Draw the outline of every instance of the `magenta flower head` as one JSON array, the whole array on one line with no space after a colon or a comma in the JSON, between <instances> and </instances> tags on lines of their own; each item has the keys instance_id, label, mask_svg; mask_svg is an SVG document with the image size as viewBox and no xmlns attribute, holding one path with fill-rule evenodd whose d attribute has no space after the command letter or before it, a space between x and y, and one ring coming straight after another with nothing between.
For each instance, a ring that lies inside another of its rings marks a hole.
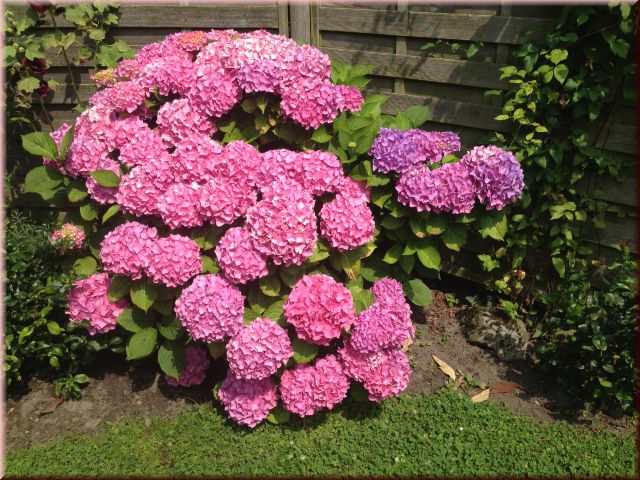
<instances>
[{"instance_id":1,"label":"magenta flower head","mask_svg":"<svg viewBox=\"0 0 640 480\"><path fill-rule=\"evenodd\" d=\"M400 284L395 280L386 278L376 282L371 290L376 297L375 303L367 309L359 313L355 321L350 341L354 348L364 353L371 353L385 349L403 346L415 333L415 329L412 323L410 306L406 301Z\"/></svg>"},{"instance_id":2,"label":"magenta flower head","mask_svg":"<svg viewBox=\"0 0 640 480\"><path fill-rule=\"evenodd\" d=\"M328 240L330 245L340 251L351 250L367 243L373 239L375 231L375 222L367 201L367 197L350 183L345 183L347 188L341 189L334 199L322 207L319 214L320 220L320 232L322 237Z\"/></svg>"},{"instance_id":3,"label":"magenta flower head","mask_svg":"<svg viewBox=\"0 0 640 480\"><path fill-rule=\"evenodd\" d=\"M82 228L76 225L68 223L64 223L59 229L54 230L50 240L53 246L57 248L60 252L64 252L68 250L77 250L82 248L85 240L85 234Z\"/></svg>"},{"instance_id":4,"label":"magenta flower head","mask_svg":"<svg viewBox=\"0 0 640 480\"><path fill-rule=\"evenodd\" d=\"M386 398L399 395L408 386L411 370L408 358L405 352L398 348L369 353L363 353L355 349L348 340L338 352L339 357L345 373L349 378L362 383L367 392L370 401L380 402Z\"/></svg>"},{"instance_id":5,"label":"magenta flower head","mask_svg":"<svg viewBox=\"0 0 640 480\"><path fill-rule=\"evenodd\" d=\"M122 299L115 302L110 301L108 297L108 291L112 281L105 272L75 282L67 297L68 307L66 312L71 322L80 322L87 319L90 323L88 330L90 335L107 332L116 329L116 318L128 307L127 299Z\"/></svg>"},{"instance_id":6,"label":"magenta flower head","mask_svg":"<svg viewBox=\"0 0 640 480\"><path fill-rule=\"evenodd\" d=\"M218 394L221 402L225 410L231 419L240 424L253 428L264 420L265 420L271 410L277 406L277 398L276 385L270 377L258 380L237 379L230 372L219 389Z\"/></svg>"},{"instance_id":7,"label":"magenta flower head","mask_svg":"<svg viewBox=\"0 0 640 480\"><path fill-rule=\"evenodd\" d=\"M174 310L176 315L193 339L209 343L221 341L236 334L242 327L244 311L244 297L238 289L222 276L208 274L198 276L189 286L184 289L176 301Z\"/></svg>"},{"instance_id":8,"label":"magenta flower head","mask_svg":"<svg viewBox=\"0 0 640 480\"><path fill-rule=\"evenodd\" d=\"M165 381L169 384L175 387L179 386L184 387L188 387L201 384L205 380L207 371L211 362L207 350L199 346L191 345L186 348L185 365L178 379L169 375L165 375Z\"/></svg>"},{"instance_id":9,"label":"magenta flower head","mask_svg":"<svg viewBox=\"0 0 640 480\"><path fill-rule=\"evenodd\" d=\"M477 146L465 154L460 163L466 167L476 195L480 202L487 201L487 210L501 210L505 205L515 202L521 195L524 188L524 178L522 169L518 161L512 153L495 146Z\"/></svg>"},{"instance_id":10,"label":"magenta flower head","mask_svg":"<svg viewBox=\"0 0 640 480\"><path fill-rule=\"evenodd\" d=\"M331 409L346 397L349 386L349 381L340 362L335 355L329 355L317 360L313 365L307 364L301 364L289 370L285 370L281 376L280 391L285 409L302 417L309 416L322 409Z\"/></svg>"},{"instance_id":11,"label":"magenta flower head","mask_svg":"<svg viewBox=\"0 0 640 480\"><path fill-rule=\"evenodd\" d=\"M149 265L153 245L158 239L156 228L147 226L137 222L127 222L115 228L105 236L100 245L100 256L103 267L107 272L128 276L134 279L140 279Z\"/></svg>"},{"instance_id":12,"label":"magenta flower head","mask_svg":"<svg viewBox=\"0 0 640 480\"><path fill-rule=\"evenodd\" d=\"M202 262L198 245L191 239L184 236L172 234L167 237L161 238L153 243L151 249L151 253L145 273L152 279L154 283L161 284L170 287L175 287L184 283L202 271Z\"/></svg>"},{"instance_id":13,"label":"magenta flower head","mask_svg":"<svg viewBox=\"0 0 640 480\"><path fill-rule=\"evenodd\" d=\"M241 329L236 335L232 337L227 347L227 359L229 363L230 372L238 379L261 379L266 378L273 374L293 356L293 350L286 330L268 318L256 318L255 320Z\"/></svg>"},{"instance_id":14,"label":"magenta flower head","mask_svg":"<svg viewBox=\"0 0 640 480\"><path fill-rule=\"evenodd\" d=\"M256 279L266 276L268 273L266 259L263 255L254 248L249 232L245 228L239 227L227 229L215 249L215 254L219 265L226 278L234 283L243 284Z\"/></svg>"},{"instance_id":15,"label":"magenta flower head","mask_svg":"<svg viewBox=\"0 0 640 480\"><path fill-rule=\"evenodd\" d=\"M412 168L401 175L396 185L399 203L412 207L420 211L433 211L437 213L446 212L458 214L471 212L475 202L474 189L465 164L459 163L448 163L434 170L430 170L425 164Z\"/></svg>"},{"instance_id":16,"label":"magenta flower head","mask_svg":"<svg viewBox=\"0 0 640 480\"><path fill-rule=\"evenodd\" d=\"M287 321L294 327L299 338L307 342L320 345L329 345L332 340L340 337L341 333L350 328L355 318L355 308L351 292L343 285L335 281L332 277L322 274L315 275L305 275L294 287L284 305L284 311Z\"/></svg>"},{"instance_id":17,"label":"magenta flower head","mask_svg":"<svg viewBox=\"0 0 640 480\"><path fill-rule=\"evenodd\" d=\"M312 255L317 236L316 220L313 199L297 182L289 179L281 179L271 184L269 194L265 194L264 198L255 205L248 209L246 217L246 224L256 250L269 257L275 264L289 266L293 264L299 265Z\"/></svg>"}]
</instances>

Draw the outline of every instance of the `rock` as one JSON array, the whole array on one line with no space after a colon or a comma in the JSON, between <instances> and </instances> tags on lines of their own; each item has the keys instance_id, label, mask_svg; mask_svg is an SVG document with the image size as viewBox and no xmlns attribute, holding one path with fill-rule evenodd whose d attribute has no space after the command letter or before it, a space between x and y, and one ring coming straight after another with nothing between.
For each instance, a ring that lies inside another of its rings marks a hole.
<instances>
[{"instance_id":1,"label":"rock","mask_svg":"<svg viewBox=\"0 0 640 480\"><path fill-rule=\"evenodd\" d=\"M508 361L523 359L528 345L529 335L523 322L518 319L507 319L494 313L489 309L478 307L470 307L460 310L457 316L463 333L470 343L492 350L501 360Z\"/></svg>"}]
</instances>

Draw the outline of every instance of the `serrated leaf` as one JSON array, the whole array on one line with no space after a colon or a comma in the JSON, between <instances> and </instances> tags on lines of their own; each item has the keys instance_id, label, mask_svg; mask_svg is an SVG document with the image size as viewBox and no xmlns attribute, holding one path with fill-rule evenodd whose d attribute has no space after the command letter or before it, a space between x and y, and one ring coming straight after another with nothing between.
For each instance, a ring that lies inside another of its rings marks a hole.
<instances>
[{"instance_id":1,"label":"serrated leaf","mask_svg":"<svg viewBox=\"0 0 640 480\"><path fill-rule=\"evenodd\" d=\"M209 273L214 274L219 272L219 268L215 260L211 257L207 255L201 255L202 265L202 273Z\"/></svg>"},{"instance_id":2,"label":"serrated leaf","mask_svg":"<svg viewBox=\"0 0 640 480\"><path fill-rule=\"evenodd\" d=\"M451 380L455 381L456 377L456 375L454 369L444 361L435 355L432 354L432 357L442 372L446 374Z\"/></svg>"},{"instance_id":3,"label":"serrated leaf","mask_svg":"<svg viewBox=\"0 0 640 480\"><path fill-rule=\"evenodd\" d=\"M76 260L73 265L73 269L76 274L83 276L87 276L91 275L96 272L97 268L97 263L95 259L91 256L87 256Z\"/></svg>"},{"instance_id":4,"label":"serrated leaf","mask_svg":"<svg viewBox=\"0 0 640 480\"><path fill-rule=\"evenodd\" d=\"M422 265L429 269L439 270L441 262L440 252L434 246L426 245L418 248L416 251L418 258Z\"/></svg>"},{"instance_id":5,"label":"serrated leaf","mask_svg":"<svg viewBox=\"0 0 640 480\"><path fill-rule=\"evenodd\" d=\"M277 406L268 414L267 419L268 422L273 424L278 425L286 423L290 420L290 413L281 406Z\"/></svg>"},{"instance_id":6,"label":"serrated leaf","mask_svg":"<svg viewBox=\"0 0 640 480\"><path fill-rule=\"evenodd\" d=\"M132 284L130 291L130 296L132 303L146 312L150 309L154 302L157 298L159 293L159 288L149 279L145 279L143 280L139 280Z\"/></svg>"},{"instance_id":7,"label":"serrated leaf","mask_svg":"<svg viewBox=\"0 0 640 480\"><path fill-rule=\"evenodd\" d=\"M153 321L148 317L147 317L138 310L127 308L116 318L116 323L129 332L135 333L140 331L145 328L149 328L153 327Z\"/></svg>"},{"instance_id":8,"label":"serrated leaf","mask_svg":"<svg viewBox=\"0 0 640 480\"><path fill-rule=\"evenodd\" d=\"M112 205L105 213L102 218L102 222L103 224L112 217L117 214L120 210L120 206L118 205Z\"/></svg>"},{"instance_id":9,"label":"serrated leaf","mask_svg":"<svg viewBox=\"0 0 640 480\"><path fill-rule=\"evenodd\" d=\"M157 338L157 330L154 328L144 328L131 336L127 342L126 351L127 360L131 360L143 358L149 356L153 351L155 347Z\"/></svg>"},{"instance_id":10,"label":"serrated leaf","mask_svg":"<svg viewBox=\"0 0 640 480\"><path fill-rule=\"evenodd\" d=\"M404 249L404 244L400 243L394 243L390 249L386 252L382 260L388 264L395 264L402 256Z\"/></svg>"},{"instance_id":11,"label":"serrated leaf","mask_svg":"<svg viewBox=\"0 0 640 480\"><path fill-rule=\"evenodd\" d=\"M185 332L182 324L179 319L172 315L168 318L165 318L157 323L157 329L161 336L169 340L175 340L181 337Z\"/></svg>"},{"instance_id":12,"label":"serrated leaf","mask_svg":"<svg viewBox=\"0 0 640 480\"><path fill-rule=\"evenodd\" d=\"M298 364L303 364L311 362L317 355L319 347L316 345L311 344L297 338L291 342L291 343L294 354L293 357L294 361Z\"/></svg>"},{"instance_id":13,"label":"serrated leaf","mask_svg":"<svg viewBox=\"0 0 640 480\"><path fill-rule=\"evenodd\" d=\"M356 313L359 313L369 308L375 301L375 297L371 291L369 290L362 289L353 294L354 302Z\"/></svg>"},{"instance_id":14,"label":"serrated leaf","mask_svg":"<svg viewBox=\"0 0 640 480\"><path fill-rule=\"evenodd\" d=\"M39 166L29 171L26 176L25 181L25 192L41 193L51 191L63 183L64 178L63 174L57 170L46 166Z\"/></svg>"},{"instance_id":15,"label":"serrated leaf","mask_svg":"<svg viewBox=\"0 0 640 480\"><path fill-rule=\"evenodd\" d=\"M88 193L86 189L84 181L79 179L76 179L71 182L67 196L69 201L73 203L78 202L82 200L88 196Z\"/></svg>"},{"instance_id":16,"label":"serrated leaf","mask_svg":"<svg viewBox=\"0 0 640 480\"><path fill-rule=\"evenodd\" d=\"M87 221L91 221L97 218L98 212L98 207L96 203L91 201L82 205L79 210L82 218Z\"/></svg>"},{"instance_id":17,"label":"serrated leaf","mask_svg":"<svg viewBox=\"0 0 640 480\"><path fill-rule=\"evenodd\" d=\"M322 125L317 129L315 130L311 137L311 140L318 143L326 143L330 141L332 137L327 131L327 125Z\"/></svg>"},{"instance_id":18,"label":"serrated leaf","mask_svg":"<svg viewBox=\"0 0 640 480\"><path fill-rule=\"evenodd\" d=\"M117 275L112 278L111 283L108 290L108 296L109 300L113 301L117 301L127 296L129 292L132 282L131 278L125 276L121 276Z\"/></svg>"},{"instance_id":19,"label":"serrated leaf","mask_svg":"<svg viewBox=\"0 0 640 480\"><path fill-rule=\"evenodd\" d=\"M261 292L265 295L271 297L275 297L279 296L281 284L276 275L272 275L270 276L264 277L259 280L259 287Z\"/></svg>"},{"instance_id":20,"label":"serrated leaf","mask_svg":"<svg viewBox=\"0 0 640 480\"><path fill-rule=\"evenodd\" d=\"M75 125L72 125L67 131L63 137L60 143L59 150L59 155L60 159L66 159L69 150L73 141L74 134L75 130Z\"/></svg>"},{"instance_id":21,"label":"serrated leaf","mask_svg":"<svg viewBox=\"0 0 640 480\"><path fill-rule=\"evenodd\" d=\"M16 87L23 92L30 93L34 91L40 87L40 79L33 77L26 77L22 78L17 82Z\"/></svg>"},{"instance_id":22,"label":"serrated leaf","mask_svg":"<svg viewBox=\"0 0 640 480\"><path fill-rule=\"evenodd\" d=\"M405 294L412 303L418 306L424 306L432 304L432 295L431 291L423 281L418 279L413 279L404 283L403 288Z\"/></svg>"},{"instance_id":23,"label":"serrated leaf","mask_svg":"<svg viewBox=\"0 0 640 480\"><path fill-rule=\"evenodd\" d=\"M50 135L50 134L43 132L33 132L22 136L22 147L28 152L34 155L44 157L50 159L56 159L58 156L58 146Z\"/></svg>"},{"instance_id":24,"label":"serrated leaf","mask_svg":"<svg viewBox=\"0 0 640 480\"><path fill-rule=\"evenodd\" d=\"M276 322L282 318L283 318L284 310L283 311L284 300L278 300L272 304L267 307L261 315L261 316L272 319Z\"/></svg>"},{"instance_id":25,"label":"serrated leaf","mask_svg":"<svg viewBox=\"0 0 640 480\"><path fill-rule=\"evenodd\" d=\"M164 341L158 350L158 354L157 358L159 366L164 373L176 379L178 379L185 365L186 351L184 343L176 342Z\"/></svg>"},{"instance_id":26,"label":"serrated leaf","mask_svg":"<svg viewBox=\"0 0 640 480\"><path fill-rule=\"evenodd\" d=\"M500 214L484 215L479 218L480 232L482 238L490 237L496 240L504 240L504 236L506 235L508 225L506 216L502 213L498 213Z\"/></svg>"},{"instance_id":27,"label":"serrated leaf","mask_svg":"<svg viewBox=\"0 0 640 480\"><path fill-rule=\"evenodd\" d=\"M457 224L453 224L447 226L446 230L442 234L441 238L446 247L452 250L459 252L467 239L467 232L465 228L461 225Z\"/></svg>"},{"instance_id":28,"label":"serrated leaf","mask_svg":"<svg viewBox=\"0 0 640 480\"><path fill-rule=\"evenodd\" d=\"M91 177L100 185L104 187L113 188L118 187L120 183L120 177L110 170L97 170L90 173Z\"/></svg>"}]
</instances>

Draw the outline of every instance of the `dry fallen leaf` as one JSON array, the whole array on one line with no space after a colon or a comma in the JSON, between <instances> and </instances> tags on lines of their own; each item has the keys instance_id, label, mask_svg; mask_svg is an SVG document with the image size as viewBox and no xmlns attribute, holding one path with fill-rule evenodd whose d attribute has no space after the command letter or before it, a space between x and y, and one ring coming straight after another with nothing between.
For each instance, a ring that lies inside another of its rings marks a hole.
<instances>
[{"instance_id":1,"label":"dry fallen leaf","mask_svg":"<svg viewBox=\"0 0 640 480\"><path fill-rule=\"evenodd\" d=\"M435 355L432 354L432 357L439 367L443 373L444 373L448 376L454 381L456 380L456 375L454 369L449 365L441 359Z\"/></svg>"},{"instance_id":2,"label":"dry fallen leaf","mask_svg":"<svg viewBox=\"0 0 640 480\"><path fill-rule=\"evenodd\" d=\"M402 349L405 351L409 350L408 349L414 342L410 337L404 345L403 345Z\"/></svg>"},{"instance_id":3,"label":"dry fallen leaf","mask_svg":"<svg viewBox=\"0 0 640 480\"><path fill-rule=\"evenodd\" d=\"M483 391L472 397L471 396L471 401L474 403L478 403L486 401L489 397L490 395L491 389L485 389Z\"/></svg>"},{"instance_id":4,"label":"dry fallen leaf","mask_svg":"<svg viewBox=\"0 0 640 480\"><path fill-rule=\"evenodd\" d=\"M459 370L460 375L455 382L454 386L454 390L455 389L459 388L464 381L465 381L463 376L462 375L462 374Z\"/></svg>"},{"instance_id":5,"label":"dry fallen leaf","mask_svg":"<svg viewBox=\"0 0 640 480\"><path fill-rule=\"evenodd\" d=\"M44 415L46 414L53 413L57 408L64 400L63 397L53 397L53 398L49 405L44 409L40 412L40 415Z\"/></svg>"},{"instance_id":6,"label":"dry fallen leaf","mask_svg":"<svg viewBox=\"0 0 640 480\"><path fill-rule=\"evenodd\" d=\"M503 384L499 384L492 386L491 387L491 392L495 394L500 393L510 393L514 391L515 389L519 388L518 384L514 383L501 383Z\"/></svg>"}]
</instances>

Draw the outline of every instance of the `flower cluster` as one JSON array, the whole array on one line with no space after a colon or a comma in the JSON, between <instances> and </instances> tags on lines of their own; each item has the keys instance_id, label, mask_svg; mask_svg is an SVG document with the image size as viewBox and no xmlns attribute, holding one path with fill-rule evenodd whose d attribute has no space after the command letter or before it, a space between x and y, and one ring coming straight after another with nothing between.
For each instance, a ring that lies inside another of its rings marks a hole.
<instances>
[{"instance_id":1,"label":"flower cluster","mask_svg":"<svg viewBox=\"0 0 640 480\"><path fill-rule=\"evenodd\" d=\"M268 318L257 318L253 322L241 329L239 333L232 337L227 347L227 359L229 363L230 373L239 379L261 379L266 378L273 374L293 356L293 350L286 330Z\"/></svg>"},{"instance_id":2,"label":"flower cluster","mask_svg":"<svg viewBox=\"0 0 640 480\"><path fill-rule=\"evenodd\" d=\"M371 289L376 299L373 305L359 314L355 321L352 334L339 351L339 357L347 377L363 383L364 388L368 391L370 400L379 402L388 397L397 395L407 387L411 371L408 359L402 347L415 333L410 316L410 308L403 295L402 284L392 279L387 278L376 281Z\"/></svg>"},{"instance_id":3,"label":"flower cluster","mask_svg":"<svg viewBox=\"0 0 640 480\"><path fill-rule=\"evenodd\" d=\"M68 308L66 312L71 322L89 321L88 331L90 335L107 332L116 328L116 318L129 306L125 298L114 302L109 300L108 293L111 281L106 273L94 275L76 282L68 295Z\"/></svg>"},{"instance_id":4,"label":"flower cluster","mask_svg":"<svg viewBox=\"0 0 640 480\"><path fill-rule=\"evenodd\" d=\"M287 410L302 417L312 415L317 411L325 408L330 409L341 402L346 397L349 386L349 381L338 358L334 355L329 355L317 360L313 365L303 364L283 372L280 385L280 392L284 406Z\"/></svg>"},{"instance_id":5,"label":"flower cluster","mask_svg":"<svg viewBox=\"0 0 640 480\"><path fill-rule=\"evenodd\" d=\"M253 428L261 422L266 419L269 413L277 404L277 391L275 382L269 377L260 380L250 379L239 379L229 374L223 382L218 392L219 397L222 404L229 417L238 423Z\"/></svg>"},{"instance_id":6,"label":"flower cluster","mask_svg":"<svg viewBox=\"0 0 640 480\"><path fill-rule=\"evenodd\" d=\"M500 210L506 205L513 202L519 198L524 188L523 173L519 163L512 154L494 146L483 147L479 146L466 153L460 162L446 163L434 169L428 166L425 161L434 164L440 161L445 156L460 149L460 138L452 132L429 132L415 129L406 131L382 128L369 153L373 158L373 169L383 173L395 172L400 174L396 186L399 202L421 211L446 212L456 214L470 213L474 206L476 198L482 203L486 202L486 208Z\"/></svg>"},{"instance_id":7,"label":"flower cluster","mask_svg":"<svg viewBox=\"0 0 640 480\"><path fill-rule=\"evenodd\" d=\"M162 238L158 237L156 228L147 226L137 222L126 222L116 228L106 235L100 246L100 255L103 266L107 272L131 277L133 279L140 279L144 273L155 283L173 287L183 284L202 270L202 263L197 244L190 238L174 234Z\"/></svg>"},{"instance_id":8,"label":"flower cluster","mask_svg":"<svg viewBox=\"0 0 640 480\"><path fill-rule=\"evenodd\" d=\"M284 311L287 321L294 326L297 336L307 342L320 345L328 345L334 339L339 338L342 332L349 329L355 319L355 308L353 298L350 291L343 285L335 281L332 277L322 274L306 275L297 282L284 305Z\"/></svg>"},{"instance_id":9,"label":"flower cluster","mask_svg":"<svg viewBox=\"0 0 640 480\"><path fill-rule=\"evenodd\" d=\"M206 374L211 362L207 351L199 346L192 346L187 347L185 355L185 362L184 367L177 379L169 375L165 375L165 381L172 386L177 386L188 387L201 384L205 380Z\"/></svg>"},{"instance_id":10,"label":"flower cluster","mask_svg":"<svg viewBox=\"0 0 640 480\"><path fill-rule=\"evenodd\" d=\"M69 250L76 250L82 248L85 240L85 234L81 227L69 223L65 223L58 229L54 230L50 240L53 246L57 248L62 252Z\"/></svg>"}]
</instances>

